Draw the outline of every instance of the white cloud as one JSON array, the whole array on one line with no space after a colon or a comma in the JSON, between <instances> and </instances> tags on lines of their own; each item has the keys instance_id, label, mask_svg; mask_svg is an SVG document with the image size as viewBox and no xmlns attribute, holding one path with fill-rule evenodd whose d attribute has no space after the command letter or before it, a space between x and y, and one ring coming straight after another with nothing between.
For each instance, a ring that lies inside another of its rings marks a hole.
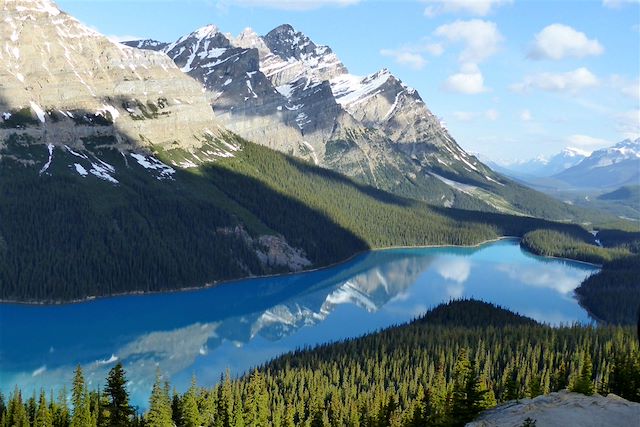
<instances>
[{"instance_id":1,"label":"white cloud","mask_svg":"<svg viewBox=\"0 0 640 427\"><path fill-rule=\"evenodd\" d=\"M398 64L405 65L413 69L417 70L421 69L426 65L427 61L421 54L401 49L399 50L384 49L380 50L380 54L387 57L392 57Z\"/></svg>"},{"instance_id":2,"label":"white cloud","mask_svg":"<svg viewBox=\"0 0 640 427\"><path fill-rule=\"evenodd\" d=\"M615 118L617 125L617 129L621 134L625 138L635 139L640 137L640 109L636 109L617 114Z\"/></svg>"},{"instance_id":3,"label":"white cloud","mask_svg":"<svg viewBox=\"0 0 640 427\"><path fill-rule=\"evenodd\" d=\"M443 258L435 265L435 271L443 278L450 281L453 281L459 284L464 283L470 275L471 267L471 263L465 259L447 258Z\"/></svg>"},{"instance_id":4,"label":"white cloud","mask_svg":"<svg viewBox=\"0 0 640 427\"><path fill-rule=\"evenodd\" d=\"M422 0L429 5L425 8L425 16L432 17L446 13L465 13L480 16L485 16L492 12L492 8L505 4L509 4L513 2L513 0Z\"/></svg>"},{"instance_id":5,"label":"white cloud","mask_svg":"<svg viewBox=\"0 0 640 427\"><path fill-rule=\"evenodd\" d=\"M422 46L422 50L434 56L440 56L444 51L444 47L439 43L427 43Z\"/></svg>"},{"instance_id":6,"label":"white cloud","mask_svg":"<svg viewBox=\"0 0 640 427\"><path fill-rule=\"evenodd\" d=\"M523 121L528 122L532 120L533 118L531 113L527 108L520 113L520 119Z\"/></svg>"},{"instance_id":7,"label":"white cloud","mask_svg":"<svg viewBox=\"0 0 640 427\"><path fill-rule=\"evenodd\" d=\"M499 117L500 115L498 111L494 109L490 109L485 112L485 117L490 120L492 121L496 121Z\"/></svg>"},{"instance_id":8,"label":"white cloud","mask_svg":"<svg viewBox=\"0 0 640 427\"><path fill-rule=\"evenodd\" d=\"M422 42L414 45L409 45L396 49L381 49L380 54L387 57L392 57L398 63L402 65L406 65L416 70L421 69L429 62L425 59L423 54L427 53L433 56L440 56L444 51L443 44L431 42L426 40Z\"/></svg>"},{"instance_id":9,"label":"white cloud","mask_svg":"<svg viewBox=\"0 0 640 427\"><path fill-rule=\"evenodd\" d=\"M533 89L538 89L553 92L563 92L576 93L586 88L592 87L599 84L597 77L586 68L582 67L575 70L563 73L542 73L534 75L525 76L523 82L511 85L510 89L515 92L527 92Z\"/></svg>"},{"instance_id":10,"label":"white cloud","mask_svg":"<svg viewBox=\"0 0 640 427\"><path fill-rule=\"evenodd\" d=\"M484 85L484 77L476 64L470 63L463 65L461 71L458 73L448 77L444 84L444 88L449 91L465 94L477 94L485 92L488 90Z\"/></svg>"},{"instance_id":11,"label":"white cloud","mask_svg":"<svg viewBox=\"0 0 640 427\"><path fill-rule=\"evenodd\" d=\"M576 146L580 148L595 148L604 147L608 146L613 145L610 141L603 139L580 134L575 134L568 137L567 140L570 146Z\"/></svg>"},{"instance_id":12,"label":"white cloud","mask_svg":"<svg viewBox=\"0 0 640 427\"><path fill-rule=\"evenodd\" d=\"M534 59L547 59L558 60L570 57L577 58L593 55L599 55L604 52L604 48L597 40L588 38L585 33L580 32L569 26L561 24L553 24L546 27L535 36L535 39L529 52L528 57Z\"/></svg>"},{"instance_id":13,"label":"white cloud","mask_svg":"<svg viewBox=\"0 0 640 427\"><path fill-rule=\"evenodd\" d=\"M460 61L466 63L471 62L476 63L480 62L493 55L498 49L499 45L503 39L495 23L478 19L464 21L458 20L452 23L439 26L434 33L438 36L445 38L451 42L460 42L465 45L459 57Z\"/></svg>"},{"instance_id":14,"label":"white cloud","mask_svg":"<svg viewBox=\"0 0 640 427\"><path fill-rule=\"evenodd\" d=\"M610 8L617 9L627 4L640 4L640 0L603 0L603 6Z\"/></svg>"},{"instance_id":15,"label":"white cloud","mask_svg":"<svg viewBox=\"0 0 640 427\"><path fill-rule=\"evenodd\" d=\"M500 116L500 114L497 110L493 109L488 109L487 111L481 112L457 111L453 112L453 115L456 120L463 122L470 122L482 117L487 119L493 121L497 120Z\"/></svg>"},{"instance_id":16,"label":"white cloud","mask_svg":"<svg viewBox=\"0 0 640 427\"><path fill-rule=\"evenodd\" d=\"M361 0L232 0L219 0L218 5L223 7L234 6L260 7L284 10L311 10L320 8L326 6L343 7L358 4Z\"/></svg>"},{"instance_id":17,"label":"white cloud","mask_svg":"<svg viewBox=\"0 0 640 427\"><path fill-rule=\"evenodd\" d=\"M458 111L454 111L453 115L456 120L464 122L468 122L472 121L478 117L478 113L476 112Z\"/></svg>"},{"instance_id":18,"label":"white cloud","mask_svg":"<svg viewBox=\"0 0 640 427\"><path fill-rule=\"evenodd\" d=\"M612 87L618 90L622 94L633 99L640 99L640 78L634 80L630 80L625 78L618 75L612 75L611 78L611 83Z\"/></svg>"}]
</instances>

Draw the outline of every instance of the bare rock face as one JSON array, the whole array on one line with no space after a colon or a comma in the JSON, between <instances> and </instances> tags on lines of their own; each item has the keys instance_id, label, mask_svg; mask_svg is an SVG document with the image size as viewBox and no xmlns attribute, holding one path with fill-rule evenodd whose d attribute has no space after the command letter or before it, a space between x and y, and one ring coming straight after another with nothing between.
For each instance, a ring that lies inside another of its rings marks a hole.
<instances>
[{"instance_id":1,"label":"bare rock face","mask_svg":"<svg viewBox=\"0 0 640 427\"><path fill-rule=\"evenodd\" d=\"M268 71L267 76L276 83L285 83L294 81L303 76L320 81L329 80L333 77L346 73L346 68L328 46L321 46L317 45L301 32L297 31L290 25L284 24L270 31L263 39L265 44L274 56L273 58L265 57L265 67ZM297 70L299 74L295 74L292 70ZM277 67L278 57L280 61ZM274 65L269 67L269 63Z\"/></svg>"},{"instance_id":2,"label":"bare rock face","mask_svg":"<svg viewBox=\"0 0 640 427\"><path fill-rule=\"evenodd\" d=\"M640 403L631 402L612 394L605 397L600 395L588 396L568 392L567 390L531 399L525 399L518 402L512 401L482 413L479 418L467 424L467 427L504 427L521 426L527 418L535 422L538 427L556 427L579 426L585 427L618 426L622 427L635 426L640 422Z\"/></svg>"},{"instance_id":3,"label":"bare rock face","mask_svg":"<svg viewBox=\"0 0 640 427\"><path fill-rule=\"evenodd\" d=\"M237 226L232 228L220 228L216 232L226 235L231 235L244 241L256 254L261 264L267 267L284 268L289 271L294 272L300 271L311 266L312 262L307 257L304 250L290 246L286 241L284 237L280 235L261 235L254 238L241 226Z\"/></svg>"},{"instance_id":4,"label":"bare rock face","mask_svg":"<svg viewBox=\"0 0 640 427\"><path fill-rule=\"evenodd\" d=\"M337 171L379 188L446 206L455 205L460 198L468 197L457 182L474 182L478 193L481 188L499 183L499 177L459 147L438 118L433 115L415 90L407 86L385 69L364 77L353 76L329 47L316 44L305 35L288 25L281 25L262 37L249 28L235 37L220 32L217 27L211 25L199 29L170 44L146 40L127 42L128 45L166 52L182 70L201 82L205 87L217 119L228 129L250 140ZM492 198L483 193L484 200Z\"/></svg>"},{"instance_id":5,"label":"bare rock face","mask_svg":"<svg viewBox=\"0 0 640 427\"><path fill-rule=\"evenodd\" d=\"M51 0L3 0L1 7L0 35L5 44L0 52L0 142L13 133L26 134L38 141L59 146L66 144L82 149L82 139L97 136L109 136L121 149L153 146L157 149L181 148L187 150L196 149L218 131L210 106L200 84L182 73L166 55L147 50L141 50L114 43L59 10Z\"/></svg>"},{"instance_id":6,"label":"bare rock face","mask_svg":"<svg viewBox=\"0 0 640 427\"><path fill-rule=\"evenodd\" d=\"M291 247L283 237L271 235L263 235L258 238L257 242L258 246L256 252L262 263L269 266L286 267L291 271L300 271L311 266L311 261L307 259L305 253L300 249Z\"/></svg>"}]
</instances>

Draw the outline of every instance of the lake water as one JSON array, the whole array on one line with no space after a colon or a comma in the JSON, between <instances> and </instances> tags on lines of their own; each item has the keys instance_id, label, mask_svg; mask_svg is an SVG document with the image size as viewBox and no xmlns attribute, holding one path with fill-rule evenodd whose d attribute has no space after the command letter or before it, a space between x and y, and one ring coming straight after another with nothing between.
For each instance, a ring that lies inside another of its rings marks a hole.
<instances>
[{"instance_id":1,"label":"lake water","mask_svg":"<svg viewBox=\"0 0 640 427\"><path fill-rule=\"evenodd\" d=\"M294 275L238 281L203 290L94 300L86 303L55 306L0 305L0 388L6 396L17 383L29 396L34 389L55 389L71 383L72 371L77 364L82 364L90 386L101 387L108 371L118 359L124 364L129 382L128 388L134 404L145 407L157 366L180 391L186 389L194 373L201 385L214 385L225 370L238 374L292 349L352 337L387 326L411 320L436 304L453 298L474 297L494 303L547 323L592 322L573 296L573 290L597 268L585 264L533 256L521 250L517 240L503 240L476 248L424 248L375 251L363 254L346 263L327 269Z\"/></svg>"}]
</instances>

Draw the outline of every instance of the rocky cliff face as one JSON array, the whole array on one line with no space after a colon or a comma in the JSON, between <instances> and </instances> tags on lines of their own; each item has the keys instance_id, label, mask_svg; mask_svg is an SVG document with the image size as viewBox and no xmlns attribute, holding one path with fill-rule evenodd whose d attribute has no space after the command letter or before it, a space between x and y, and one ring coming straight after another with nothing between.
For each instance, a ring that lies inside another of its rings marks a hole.
<instances>
[{"instance_id":1,"label":"rocky cliff face","mask_svg":"<svg viewBox=\"0 0 640 427\"><path fill-rule=\"evenodd\" d=\"M499 206L490 200L497 197L488 193L483 187L500 185L499 177L459 147L438 119L431 112L415 90L407 86L385 69L364 77L353 76L329 47L316 44L305 35L288 25L281 25L262 37L248 28L236 37L221 33L216 26L204 27L169 44L145 40L126 43L131 46L164 51L182 70L204 84L217 119L227 128L251 140L335 170L380 188L446 206L462 205L470 199L483 198L481 204Z\"/></svg>"},{"instance_id":2,"label":"rocky cliff face","mask_svg":"<svg viewBox=\"0 0 640 427\"><path fill-rule=\"evenodd\" d=\"M89 139L102 138L113 148L128 150L152 147L156 150L181 149L192 152L220 135L206 96L200 84L184 75L166 55L146 50L140 50L112 42L61 11L50 0L4 0L1 7L3 19L0 23L0 33L5 46L0 51L0 141L6 141L11 134L29 138L35 143L52 144L56 150L66 145L81 151Z\"/></svg>"},{"instance_id":3,"label":"rocky cliff face","mask_svg":"<svg viewBox=\"0 0 640 427\"><path fill-rule=\"evenodd\" d=\"M1 0L0 5L0 36L4 44L0 49L0 167L9 172L12 167L28 168L30 176L42 177L42 185L47 185L46 176L74 177L80 185L105 185L122 187L122 195L129 194L125 184L136 176L174 182L177 168L189 168L205 162L232 156L241 148L236 136L229 133L216 118L211 107L211 94L217 86L207 83L208 76L205 63L220 60L213 46L230 47L227 39L206 28L200 36L206 40L208 57L196 57L174 44L170 48L183 71L164 53L155 51L168 46L148 40L139 44L144 50L112 42L63 12L51 0ZM273 268L297 270L310 264L301 250L289 246L280 236L254 236L257 242L249 241L241 236L232 236L243 243L268 270ZM242 68L258 68L258 55L242 55L247 49L236 49L227 53L226 59L243 58ZM201 71L198 77L205 85L183 73L194 67ZM261 83L255 79L256 90L261 91Z\"/></svg>"}]
</instances>

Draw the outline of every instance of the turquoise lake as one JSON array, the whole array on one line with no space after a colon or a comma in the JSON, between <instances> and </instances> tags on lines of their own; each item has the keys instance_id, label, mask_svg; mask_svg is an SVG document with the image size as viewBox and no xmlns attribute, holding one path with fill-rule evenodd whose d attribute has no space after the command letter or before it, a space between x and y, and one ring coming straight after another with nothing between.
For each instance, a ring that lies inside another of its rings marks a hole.
<instances>
[{"instance_id":1,"label":"turquoise lake","mask_svg":"<svg viewBox=\"0 0 640 427\"><path fill-rule=\"evenodd\" d=\"M543 322L554 324L593 321L574 297L573 291L584 278L597 271L596 267L580 263L534 256L522 251L517 240L504 240L474 248L425 248L380 250L359 255L350 261L327 269L293 275L237 281L202 290L100 299L77 304L46 306L0 304L0 388L6 396L17 384L29 396L33 390L58 388L70 385L74 366L82 365L90 387L102 387L108 370L119 360L127 370L128 388L134 404L144 408L158 367L179 390L186 390L194 373L200 385L214 385L226 369L237 375L278 355L297 348L353 337L391 325L408 321L435 305L453 298L472 297L495 303Z\"/></svg>"}]
</instances>

